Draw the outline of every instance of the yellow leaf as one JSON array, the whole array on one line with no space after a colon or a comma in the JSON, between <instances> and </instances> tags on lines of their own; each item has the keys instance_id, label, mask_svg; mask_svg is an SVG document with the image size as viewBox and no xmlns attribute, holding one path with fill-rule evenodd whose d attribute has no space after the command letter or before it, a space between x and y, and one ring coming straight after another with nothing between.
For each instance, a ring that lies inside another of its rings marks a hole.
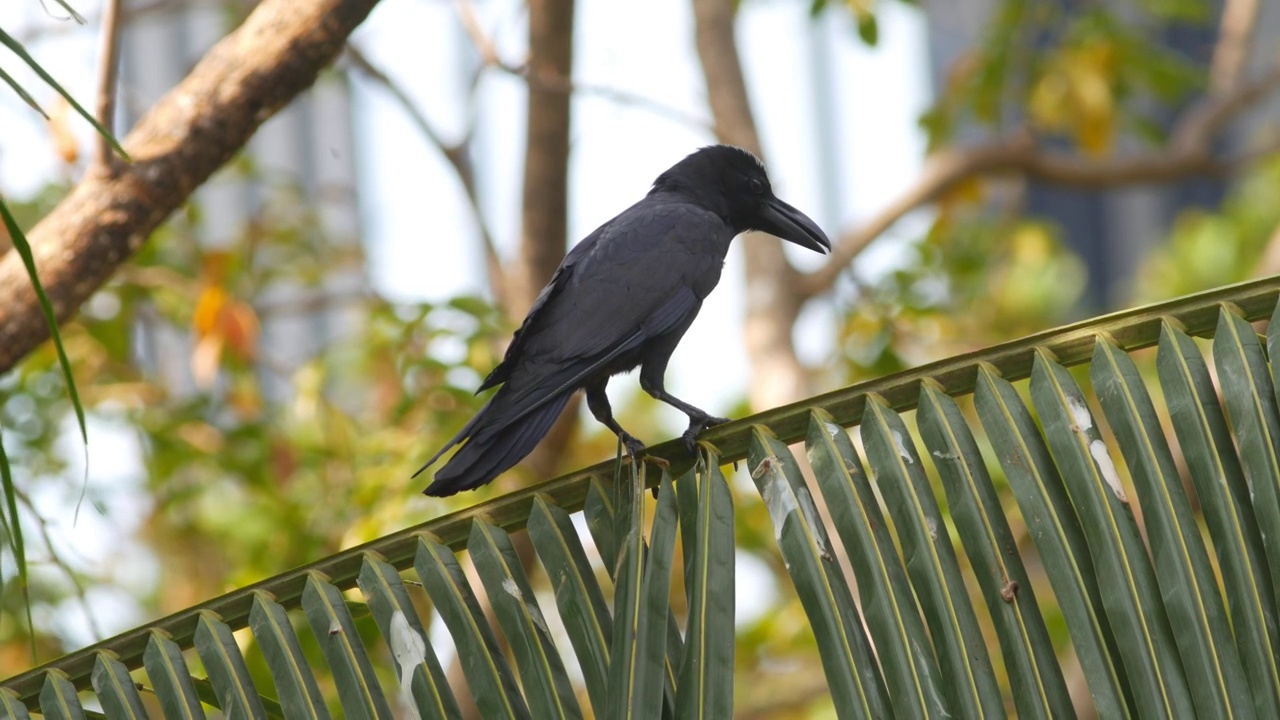
<instances>
[{"instance_id":1,"label":"yellow leaf","mask_svg":"<svg viewBox=\"0 0 1280 720\"><path fill-rule=\"evenodd\" d=\"M1114 86L1116 63L1115 49L1109 43L1095 42L1084 46L1064 49L1053 60L1044 74L1036 81L1029 99L1029 113L1033 123L1042 129L1071 135L1082 150L1090 154L1104 154L1112 148L1116 125Z\"/></svg>"}]
</instances>

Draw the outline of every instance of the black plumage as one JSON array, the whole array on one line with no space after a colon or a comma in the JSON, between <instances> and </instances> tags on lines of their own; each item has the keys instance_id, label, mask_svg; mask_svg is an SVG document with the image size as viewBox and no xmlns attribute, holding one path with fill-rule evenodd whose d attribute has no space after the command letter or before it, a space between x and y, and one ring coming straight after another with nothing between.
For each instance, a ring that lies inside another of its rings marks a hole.
<instances>
[{"instance_id":1,"label":"black plumage","mask_svg":"<svg viewBox=\"0 0 1280 720\"><path fill-rule=\"evenodd\" d=\"M646 197L597 229L569 252L515 334L502 362L487 377L477 392L498 386L498 390L462 430L417 472L421 473L455 445L463 445L435 475L425 494L443 496L484 485L525 457L546 434L574 391L584 388L592 415L616 433L634 456L644 445L623 430L614 418L604 389L610 377L640 367L640 384L648 394L687 413L691 422L683 438L691 445L700 431L723 421L665 392L664 375L671 354L719 279L732 238L747 230L761 230L815 251L826 252L831 244L820 228L802 213L774 196L763 164L747 151L719 144L697 150L659 176Z\"/></svg>"}]
</instances>

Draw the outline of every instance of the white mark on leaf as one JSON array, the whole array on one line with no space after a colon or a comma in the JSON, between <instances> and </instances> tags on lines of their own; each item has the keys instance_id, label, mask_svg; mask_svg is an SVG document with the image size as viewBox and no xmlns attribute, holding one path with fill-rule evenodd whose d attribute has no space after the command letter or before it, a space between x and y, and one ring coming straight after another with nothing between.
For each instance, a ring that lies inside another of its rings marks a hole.
<instances>
[{"instance_id":1,"label":"white mark on leaf","mask_svg":"<svg viewBox=\"0 0 1280 720\"><path fill-rule=\"evenodd\" d=\"M502 586L505 592L524 605L533 623L545 632L549 632L545 619L540 610L540 607L534 602L527 602L524 597L519 587L513 578L508 577L503 579Z\"/></svg>"},{"instance_id":2,"label":"white mark on leaf","mask_svg":"<svg viewBox=\"0 0 1280 720\"><path fill-rule=\"evenodd\" d=\"M937 532L937 521L932 517L926 516L925 519L926 528L932 540L937 540L938 535Z\"/></svg>"},{"instance_id":3,"label":"white mark on leaf","mask_svg":"<svg viewBox=\"0 0 1280 720\"><path fill-rule=\"evenodd\" d=\"M821 521L812 497L807 488L799 488L798 497L799 506L810 528L820 555L825 559L832 561L833 557L827 547L822 529Z\"/></svg>"},{"instance_id":4,"label":"white mark on leaf","mask_svg":"<svg viewBox=\"0 0 1280 720\"><path fill-rule=\"evenodd\" d=\"M397 609L390 618L390 644L393 656L400 670L401 704L410 709L414 717L419 717L416 706L412 699L411 686L413 669L426 661L426 643L418 632L410 626L404 613Z\"/></svg>"},{"instance_id":5,"label":"white mark on leaf","mask_svg":"<svg viewBox=\"0 0 1280 720\"><path fill-rule=\"evenodd\" d=\"M841 431L841 428L836 424L829 422L824 423L825 428L832 438L836 438Z\"/></svg>"},{"instance_id":6,"label":"white mark on leaf","mask_svg":"<svg viewBox=\"0 0 1280 720\"><path fill-rule=\"evenodd\" d=\"M763 498L770 515L771 520L775 528L775 538L780 541L784 522L789 514L799 509L796 498L786 480L770 460L766 459L753 471L753 476L764 478Z\"/></svg>"},{"instance_id":7,"label":"white mark on leaf","mask_svg":"<svg viewBox=\"0 0 1280 720\"><path fill-rule=\"evenodd\" d=\"M1072 430L1077 433L1087 431L1093 427L1091 414L1087 406L1083 400L1073 395L1068 395L1067 400L1068 408L1072 416L1073 421Z\"/></svg>"},{"instance_id":8,"label":"white mark on leaf","mask_svg":"<svg viewBox=\"0 0 1280 720\"><path fill-rule=\"evenodd\" d=\"M960 457L958 452L944 452L936 450L931 453L936 458L943 460L956 460Z\"/></svg>"},{"instance_id":9,"label":"white mark on leaf","mask_svg":"<svg viewBox=\"0 0 1280 720\"><path fill-rule=\"evenodd\" d=\"M506 577L502 582L502 586L505 592L506 592L518 601L523 601L523 596L518 586L512 577Z\"/></svg>"},{"instance_id":10,"label":"white mark on leaf","mask_svg":"<svg viewBox=\"0 0 1280 720\"><path fill-rule=\"evenodd\" d=\"M893 431L892 436L895 447L900 456L909 464L913 463L912 457L906 446L905 441L902 435L899 431Z\"/></svg>"},{"instance_id":11,"label":"white mark on leaf","mask_svg":"<svg viewBox=\"0 0 1280 720\"><path fill-rule=\"evenodd\" d=\"M751 477L754 479L759 479L766 473L771 471L773 466L773 462L771 458L764 458L751 472Z\"/></svg>"},{"instance_id":12,"label":"white mark on leaf","mask_svg":"<svg viewBox=\"0 0 1280 720\"><path fill-rule=\"evenodd\" d=\"M1089 445L1090 453L1098 467L1103 478L1114 494L1122 502L1128 504L1127 496L1121 484L1119 476L1114 464L1108 453L1105 445L1101 440L1095 439Z\"/></svg>"}]
</instances>

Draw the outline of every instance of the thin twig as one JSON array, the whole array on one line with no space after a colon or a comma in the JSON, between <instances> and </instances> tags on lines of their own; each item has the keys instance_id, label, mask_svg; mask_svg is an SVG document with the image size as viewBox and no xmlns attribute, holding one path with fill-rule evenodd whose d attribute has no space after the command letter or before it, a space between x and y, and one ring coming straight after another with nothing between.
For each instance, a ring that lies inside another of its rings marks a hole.
<instances>
[{"instance_id":1,"label":"thin twig","mask_svg":"<svg viewBox=\"0 0 1280 720\"><path fill-rule=\"evenodd\" d=\"M1209 76L1209 91L1213 96L1232 92L1239 81L1251 45L1253 30L1256 23L1259 6L1258 0L1225 0L1220 22L1220 29L1211 60Z\"/></svg>"},{"instance_id":2,"label":"thin twig","mask_svg":"<svg viewBox=\"0 0 1280 720\"><path fill-rule=\"evenodd\" d=\"M15 37L25 46L47 37L60 37L78 31L78 26L65 23L39 23L27 27ZM184 0L151 0L151 2L120 8L119 15L121 24L126 24L144 16L176 8ZM96 25L101 23L101 14L89 14L83 18L87 24Z\"/></svg>"},{"instance_id":3,"label":"thin twig","mask_svg":"<svg viewBox=\"0 0 1280 720\"><path fill-rule=\"evenodd\" d=\"M1012 139L985 145L945 149L930 156L921 179L862 226L843 234L836 244L828 264L800 277L799 292L804 299L826 292L859 253L906 214L933 201L967 178L997 174L1014 174L1062 186L1096 188L1174 181L1188 176L1216 174L1231 166L1215 156L1212 149L1217 134L1234 118L1280 87L1280 64L1258 78L1237 87L1229 94L1207 97L1186 112L1175 127L1166 146L1154 152L1096 160L1044 149L1026 132L1016 133Z\"/></svg>"},{"instance_id":4,"label":"thin twig","mask_svg":"<svg viewBox=\"0 0 1280 720\"><path fill-rule=\"evenodd\" d=\"M353 44L348 43L346 50L347 57L353 67L367 78L382 86L402 108L421 133L434 145L454 170L464 190L481 238L490 287L501 305L501 295L508 286L506 274L480 204L473 171L468 153L466 140L458 143L447 143L405 91L384 72L375 65Z\"/></svg>"},{"instance_id":5,"label":"thin twig","mask_svg":"<svg viewBox=\"0 0 1280 720\"><path fill-rule=\"evenodd\" d=\"M90 632L96 640L105 637L92 611L92 605L88 602L86 589L77 573L55 548L48 520L38 512L29 496L15 487L15 497L27 510L35 520L36 524L49 555L48 560L64 574L71 583L77 600L82 607ZM87 562L87 557L81 559Z\"/></svg>"},{"instance_id":6,"label":"thin twig","mask_svg":"<svg viewBox=\"0 0 1280 720\"><path fill-rule=\"evenodd\" d=\"M121 0L105 0L103 5L101 29L102 41L99 62L99 85L96 117L100 125L108 131L114 134L114 120L117 89L119 38L120 32ZM107 137L100 134L97 139L94 163L97 168L107 171L116 166L117 161L111 144Z\"/></svg>"},{"instance_id":7,"label":"thin twig","mask_svg":"<svg viewBox=\"0 0 1280 720\"><path fill-rule=\"evenodd\" d=\"M633 93L610 87L579 83L561 75L544 72L533 73L526 63L517 64L504 61L498 53L494 44L484 32L469 0L457 0L455 3L463 26L470 37L483 65L520 78L539 89L551 92L585 96L595 96L619 105L634 107L690 127L710 132L713 127L710 121L661 102Z\"/></svg>"}]
</instances>

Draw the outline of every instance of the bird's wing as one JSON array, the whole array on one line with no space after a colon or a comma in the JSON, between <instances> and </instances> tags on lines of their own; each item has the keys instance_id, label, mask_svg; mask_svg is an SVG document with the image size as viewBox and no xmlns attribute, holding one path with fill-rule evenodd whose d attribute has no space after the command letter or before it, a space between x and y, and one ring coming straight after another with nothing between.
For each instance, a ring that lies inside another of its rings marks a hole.
<instances>
[{"instance_id":1,"label":"bird's wing","mask_svg":"<svg viewBox=\"0 0 1280 720\"><path fill-rule=\"evenodd\" d=\"M514 366L519 362L527 335L527 331L531 325L536 325L542 309L551 298L559 294L567 284L569 276L573 273L574 257L571 252L556 270L551 279L538 295L521 325L515 332L501 362L493 369L476 390L476 394L505 382L509 377Z\"/></svg>"},{"instance_id":2,"label":"bird's wing","mask_svg":"<svg viewBox=\"0 0 1280 720\"><path fill-rule=\"evenodd\" d=\"M526 415L548 399L578 385L622 355L692 319L718 277L731 232L718 216L690 204L639 202L578 244L539 298L503 362L502 380L511 385L502 415L503 425Z\"/></svg>"},{"instance_id":3,"label":"bird's wing","mask_svg":"<svg viewBox=\"0 0 1280 720\"><path fill-rule=\"evenodd\" d=\"M539 372L542 362L530 363L529 369L537 376L537 381L519 389L512 397L512 402L519 402L530 396L538 396L537 400L520 409L509 421L514 421L535 409L547 399L581 386L586 380L624 354L639 347L647 340L662 335L680 325L699 309L701 301L690 288L680 288L664 298L662 303L637 327L625 335L618 337L600 352L594 355L576 358L572 361L552 360L551 372Z\"/></svg>"},{"instance_id":4,"label":"bird's wing","mask_svg":"<svg viewBox=\"0 0 1280 720\"><path fill-rule=\"evenodd\" d=\"M530 321L522 351L527 356L570 362L595 359L631 342L636 332L652 337L668 330L679 320L689 319L686 313L694 312L716 281L703 282L708 275L718 279L724 252L732 233L720 218L706 210L687 203L655 202L648 198L619 215L574 249L571 272L560 290L553 294Z\"/></svg>"}]
</instances>

